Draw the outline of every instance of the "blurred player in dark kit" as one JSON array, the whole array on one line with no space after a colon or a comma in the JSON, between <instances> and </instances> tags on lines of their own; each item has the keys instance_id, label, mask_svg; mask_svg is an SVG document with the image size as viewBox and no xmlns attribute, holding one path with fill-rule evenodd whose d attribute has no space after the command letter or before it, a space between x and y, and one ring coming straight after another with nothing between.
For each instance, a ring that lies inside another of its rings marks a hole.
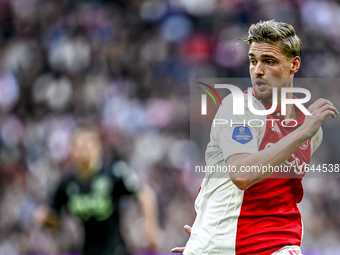
<instances>
[{"instance_id":1,"label":"blurred player in dark kit","mask_svg":"<svg viewBox=\"0 0 340 255\"><path fill-rule=\"evenodd\" d=\"M146 185L141 184L136 174L130 170L127 164L122 161L117 161L110 165L104 165L102 161L102 145L98 132L94 129L86 127L82 127L77 130L74 135L72 147L71 157L74 163L75 171L61 181L52 199L50 208L41 206L36 212L36 217L39 221L51 226L56 226L58 222L58 215L61 209L66 206L68 212L79 218L83 222L85 231L85 238L83 250L83 255L130 255L121 234L120 225L119 206L121 198L126 195L135 195L139 203L141 212L143 216L145 224L145 231L148 242L148 248L151 252L156 250L159 238L158 231L156 205L155 196L152 190Z\"/></svg>"}]
</instances>

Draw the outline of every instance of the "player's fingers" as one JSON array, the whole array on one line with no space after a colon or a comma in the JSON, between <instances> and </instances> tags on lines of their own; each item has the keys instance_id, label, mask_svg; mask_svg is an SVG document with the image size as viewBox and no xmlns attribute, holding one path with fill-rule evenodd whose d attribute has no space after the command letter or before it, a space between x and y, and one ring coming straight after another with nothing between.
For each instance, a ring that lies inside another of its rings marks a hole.
<instances>
[{"instance_id":1,"label":"player's fingers","mask_svg":"<svg viewBox=\"0 0 340 255\"><path fill-rule=\"evenodd\" d=\"M174 248L170 251L173 253L183 253L184 251L184 247L177 247L175 248Z\"/></svg>"},{"instance_id":2,"label":"player's fingers","mask_svg":"<svg viewBox=\"0 0 340 255\"><path fill-rule=\"evenodd\" d=\"M320 102L319 100L317 104L322 106L323 105L328 104L333 105L330 101L326 99L320 98Z\"/></svg>"},{"instance_id":3,"label":"player's fingers","mask_svg":"<svg viewBox=\"0 0 340 255\"><path fill-rule=\"evenodd\" d=\"M333 106L335 110L336 115L339 115L339 111L337 110L338 109Z\"/></svg>"},{"instance_id":4,"label":"player's fingers","mask_svg":"<svg viewBox=\"0 0 340 255\"><path fill-rule=\"evenodd\" d=\"M324 99L323 98L319 98L319 99L315 101L312 105L318 106L318 105L322 104L323 101L324 103Z\"/></svg>"},{"instance_id":5,"label":"player's fingers","mask_svg":"<svg viewBox=\"0 0 340 255\"><path fill-rule=\"evenodd\" d=\"M322 113L323 117L324 118L328 116L333 116L331 117L336 118L336 115L334 111L331 110L327 110Z\"/></svg>"},{"instance_id":6,"label":"player's fingers","mask_svg":"<svg viewBox=\"0 0 340 255\"><path fill-rule=\"evenodd\" d=\"M314 109L312 110L311 113L314 117L315 116L322 113L323 112L327 110L334 110L335 113L339 112L338 111L333 105L327 104L323 104L325 105L318 107L320 108Z\"/></svg>"},{"instance_id":7,"label":"player's fingers","mask_svg":"<svg viewBox=\"0 0 340 255\"><path fill-rule=\"evenodd\" d=\"M184 226L185 231L189 234L191 234L191 227L187 225Z\"/></svg>"},{"instance_id":8,"label":"player's fingers","mask_svg":"<svg viewBox=\"0 0 340 255\"><path fill-rule=\"evenodd\" d=\"M327 104L323 106L317 111L316 112L318 115L319 113L324 115L324 116L328 116L329 114L325 114L327 115L322 114L326 111L332 111L333 114L330 114L330 115L334 116L332 115L334 115L335 118L337 114L339 114L337 109L334 106Z\"/></svg>"},{"instance_id":9,"label":"player's fingers","mask_svg":"<svg viewBox=\"0 0 340 255\"><path fill-rule=\"evenodd\" d=\"M326 99L320 98L311 105L310 106L308 109L311 113L314 111L318 110L319 109L323 106L327 104L332 105L333 107L333 105L330 101Z\"/></svg>"}]
</instances>

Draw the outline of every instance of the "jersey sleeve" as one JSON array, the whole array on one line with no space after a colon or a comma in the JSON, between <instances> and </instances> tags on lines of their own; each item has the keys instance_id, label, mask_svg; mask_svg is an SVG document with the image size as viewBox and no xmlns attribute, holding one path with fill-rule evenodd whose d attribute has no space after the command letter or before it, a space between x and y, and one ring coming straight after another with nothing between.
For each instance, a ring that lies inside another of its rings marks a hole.
<instances>
[{"instance_id":1,"label":"jersey sleeve","mask_svg":"<svg viewBox=\"0 0 340 255\"><path fill-rule=\"evenodd\" d=\"M218 144L222 151L224 160L226 160L232 155L242 153L255 154L259 149L260 143L264 135L266 127L266 115L256 115L250 112L247 99L249 95L244 94L245 101L244 110L244 115L233 115L233 103L231 95L227 96L223 101L223 106L221 106L214 119L226 120L228 123L212 126L212 129L216 129L214 133ZM258 109L264 108L261 103L252 97L254 107Z\"/></svg>"},{"instance_id":2,"label":"jersey sleeve","mask_svg":"<svg viewBox=\"0 0 340 255\"><path fill-rule=\"evenodd\" d=\"M318 148L321 144L323 139L323 132L321 126L318 131L311 139L311 157Z\"/></svg>"},{"instance_id":3,"label":"jersey sleeve","mask_svg":"<svg viewBox=\"0 0 340 255\"><path fill-rule=\"evenodd\" d=\"M126 162L120 160L120 161L115 162L112 166L111 170L113 175L117 178L113 191L115 194L124 195L128 195L137 193L141 187L141 183L136 173L130 169L130 168Z\"/></svg>"}]
</instances>

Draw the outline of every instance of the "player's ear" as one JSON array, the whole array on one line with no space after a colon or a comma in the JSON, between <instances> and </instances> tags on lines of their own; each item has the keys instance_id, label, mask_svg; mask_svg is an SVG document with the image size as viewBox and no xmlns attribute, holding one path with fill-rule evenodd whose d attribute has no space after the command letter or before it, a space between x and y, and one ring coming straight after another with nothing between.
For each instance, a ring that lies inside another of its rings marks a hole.
<instances>
[{"instance_id":1,"label":"player's ear","mask_svg":"<svg viewBox=\"0 0 340 255\"><path fill-rule=\"evenodd\" d=\"M292 58L291 61L291 74L295 74L299 69L300 68L301 60L299 56L296 56Z\"/></svg>"}]
</instances>

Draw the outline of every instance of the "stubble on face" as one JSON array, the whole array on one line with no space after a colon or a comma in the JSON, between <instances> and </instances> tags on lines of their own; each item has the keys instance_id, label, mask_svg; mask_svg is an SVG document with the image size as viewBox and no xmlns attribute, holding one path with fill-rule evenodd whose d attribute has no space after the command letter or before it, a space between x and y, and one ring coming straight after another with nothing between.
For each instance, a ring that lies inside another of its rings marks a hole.
<instances>
[{"instance_id":1,"label":"stubble on face","mask_svg":"<svg viewBox=\"0 0 340 255\"><path fill-rule=\"evenodd\" d=\"M267 88L266 86L265 90L260 91L257 86L256 84L257 82L256 78L255 80L255 84L254 89L255 87L255 93L256 97L263 101L267 101L272 99L272 90L273 90L269 82L267 81L266 80Z\"/></svg>"}]
</instances>

